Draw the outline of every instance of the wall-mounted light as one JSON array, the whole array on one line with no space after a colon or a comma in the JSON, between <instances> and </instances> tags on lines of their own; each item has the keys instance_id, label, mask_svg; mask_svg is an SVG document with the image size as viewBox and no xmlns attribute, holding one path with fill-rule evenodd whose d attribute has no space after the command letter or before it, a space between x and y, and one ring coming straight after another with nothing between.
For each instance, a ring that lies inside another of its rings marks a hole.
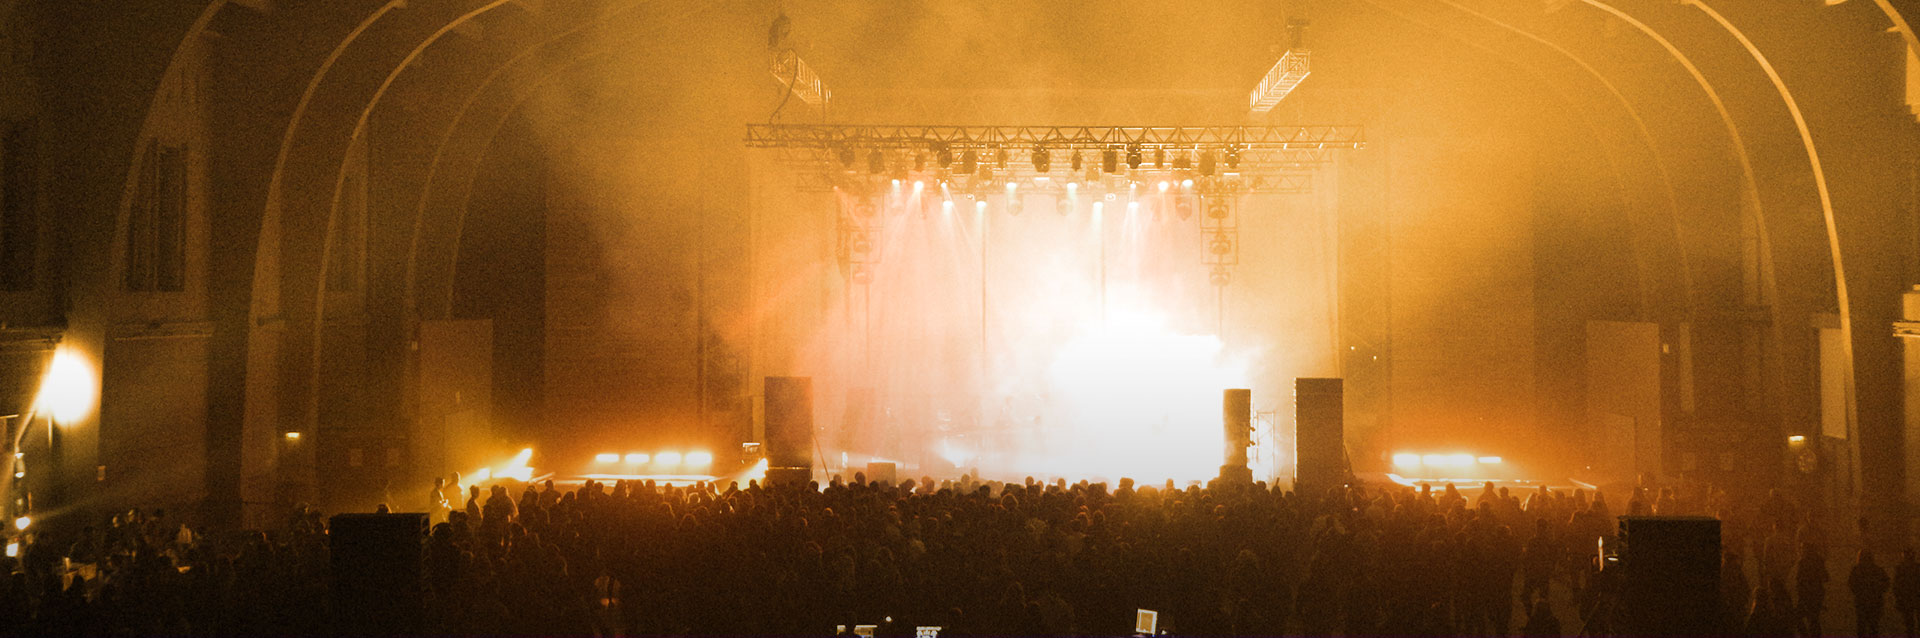
<instances>
[{"instance_id":1,"label":"wall-mounted light","mask_svg":"<svg viewBox=\"0 0 1920 638\"><path fill-rule=\"evenodd\" d=\"M84 420L93 411L99 388L97 375L93 365L82 355L70 348L64 346L56 351L44 377L35 401L36 412L51 416L56 423L69 424Z\"/></svg>"}]
</instances>

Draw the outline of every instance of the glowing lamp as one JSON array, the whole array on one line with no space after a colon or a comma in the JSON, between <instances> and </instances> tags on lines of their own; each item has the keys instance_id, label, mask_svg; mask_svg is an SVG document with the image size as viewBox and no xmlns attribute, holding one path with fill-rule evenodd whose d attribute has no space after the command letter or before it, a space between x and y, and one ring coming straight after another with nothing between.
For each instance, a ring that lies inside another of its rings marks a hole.
<instances>
[{"instance_id":1,"label":"glowing lamp","mask_svg":"<svg viewBox=\"0 0 1920 638\"><path fill-rule=\"evenodd\" d=\"M1477 458L1477 463L1492 465L1504 463L1502 457L1496 456L1482 456Z\"/></svg>"},{"instance_id":2,"label":"glowing lamp","mask_svg":"<svg viewBox=\"0 0 1920 638\"><path fill-rule=\"evenodd\" d=\"M691 467L701 468L711 466L713 459L712 454L704 451L688 453L685 457L685 464Z\"/></svg>"},{"instance_id":3,"label":"glowing lamp","mask_svg":"<svg viewBox=\"0 0 1920 638\"><path fill-rule=\"evenodd\" d=\"M1434 467L1446 467L1455 468L1468 466L1474 464L1474 456L1465 454L1454 454L1450 455L1430 454L1422 457L1422 463L1427 466Z\"/></svg>"},{"instance_id":4,"label":"glowing lamp","mask_svg":"<svg viewBox=\"0 0 1920 638\"><path fill-rule=\"evenodd\" d=\"M656 454L654 458L659 464L667 466L675 466L680 465L683 459L681 453L677 452L668 451Z\"/></svg>"},{"instance_id":5,"label":"glowing lamp","mask_svg":"<svg viewBox=\"0 0 1920 638\"><path fill-rule=\"evenodd\" d=\"M92 411L98 388L97 378L92 367L80 354L63 347L55 353L40 387L35 404L37 410L50 415L56 423L69 424L84 419Z\"/></svg>"},{"instance_id":6,"label":"glowing lamp","mask_svg":"<svg viewBox=\"0 0 1920 638\"><path fill-rule=\"evenodd\" d=\"M1162 181L1158 183L1158 190L1164 193L1170 189L1170 183L1166 181Z\"/></svg>"},{"instance_id":7,"label":"glowing lamp","mask_svg":"<svg viewBox=\"0 0 1920 638\"><path fill-rule=\"evenodd\" d=\"M629 464L638 465L648 463L651 459L650 455L645 453L630 453L625 456L625 461Z\"/></svg>"},{"instance_id":8,"label":"glowing lamp","mask_svg":"<svg viewBox=\"0 0 1920 638\"><path fill-rule=\"evenodd\" d=\"M1408 468L1420 466L1421 462L1420 455L1409 453L1397 453L1392 456L1392 464L1396 467Z\"/></svg>"},{"instance_id":9,"label":"glowing lamp","mask_svg":"<svg viewBox=\"0 0 1920 638\"><path fill-rule=\"evenodd\" d=\"M528 465L533 451L529 448L523 448L514 458L493 474L497 476L509 478L524 482L529 481L532 476L532 468Z\"/></svg>"},{"instance_id":10,"label":"glowing lamp","mask_svg":"<svg viewBox=\"0 0 1920 638\"><path fill-rule=\"evenodd\" d=\"M1803 443L1805 440L1805 436L1801 435L1793 435L1788 437L1789 442L1794 443Z\"/></svg>"},{"instance_id":11,"label":"glowing lamp","mask_svg":"<svg viewBox=\"0 0 1920 638\"><path fill-rule=\"evenodd\" d=\"M6 545L5 552L6 557L13 558L17 558L19 555L19 543L15 540L14 542L10 542Z\"/></svg>"},{"instance_id":12,"label":"glowing lamp","mask_svg":"<svg viewBox=\"0 0 1920 638\"><path fill-rule=\"evenodd\" d=\"M290 441L296 441L300 439L301 433L297 431L289 431L284 433L283 437Z\"/></svg>"},{"instance_id":13,"label":"glowing lamp","mask_svg":"<svg viewBox=\"0 0 1920 638\"><path fill-rule=\"evenodd\" d=\"M612 463L616 462L620 459L620 455L616 453L600 453L595 456L595 461L599 463Z\"/></svg>"},{"instance_id":14,"label":"glowing lamp","mask_svg":"<svg viewBox=\"0 0 1920 638\"><path fill-rule=\"evenodd\" d=\"M32 519L28 516L20 516L14 522L15 528L19 530L25 530L33 523Z\"/></svg>"}]
</instances>

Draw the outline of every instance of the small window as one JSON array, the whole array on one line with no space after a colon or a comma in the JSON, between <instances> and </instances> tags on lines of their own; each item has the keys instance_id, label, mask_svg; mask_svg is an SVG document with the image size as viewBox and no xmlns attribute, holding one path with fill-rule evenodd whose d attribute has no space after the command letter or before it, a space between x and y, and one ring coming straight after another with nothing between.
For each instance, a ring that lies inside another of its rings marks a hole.
<instances>
[{"instance_id":1,"label":"small window","mask_svg":"<svg viewBox=\"0 0 1920 638\"><path fill-rule=\"evenodd\" d=\"M125 281L127 290L141 292L178 292L185 288L185 273L187 193L187 152L184 147L163 144L151 139L143 153L137 189L129 210Z\"/></svg>"},{"instance_id":2,"label":"small window","mask_svg":"<svg viewBox=\"0 0 1920 638\"><path fill-rule=\"evenodd\" d=\"M15 291L34 289L38 238L37 193L31 142L26 125L0 126L0 290Z\"/></svg>"}]
</instances>

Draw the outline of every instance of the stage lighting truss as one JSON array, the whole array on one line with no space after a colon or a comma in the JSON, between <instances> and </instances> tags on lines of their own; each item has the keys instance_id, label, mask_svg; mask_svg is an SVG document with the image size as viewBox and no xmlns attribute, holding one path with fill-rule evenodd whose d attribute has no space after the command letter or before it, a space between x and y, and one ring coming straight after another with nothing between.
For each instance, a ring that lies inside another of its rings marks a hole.
<instances>
[{"instance_id":1,"label":"stage lighting truss","mask_svg":"<svg viewBox=\"0 0 1920 638\"><path fill-rule=\"evenodd\" d=\"M1331 161L1333 151L1364 146L1361 128L1353 126L1274 127L954 127L794 125L749 125L747 147L773 150L798 178L797 191L834 192L839 200L837 255L845 277L854 284L866 284L880 259L877 244L890 214L941 214L963 209L984 211L993 208L1020 215L1028 197L1052 198L1054 211L1064 215L1087 210L1093 201L1147 201L1158 215L1173 215L1183 222L1197 216L1203 234L1203 258L1215 286L1226 286L1238 261L1238 199L1246 194L1298 194L1312 191L1314 171ZM1128 157L1109 170L1104 157Z\"/></svg>"},{"instance_id":2,"label":"stage lighting truss","mask_svg":"<svg viewBox=\"0 0 1920 638\"><path fill-rule=\"evenodd\" d=\"M1217 194L1201 197L1200 222L1203 240L1203 263L1209 267L1209 280L1214 286L1223 287L1230 283L1232 269L1238 262L1239 237L1238 228L1238 196L1234 194Z\"/></svg>"},{"instance_id":3,"label":"stage lighting truss","mask_svg":"<svg viewBox=\"0 0 1920 638\"><path fill-rule=\"evenodd\" d=\"M1254 113L1266 113L1270 111L1305 80L1310 74L1310 55L1308 51L1291 49L1286 51L1255 88L1251 92L1249 98L1249 108Z\"/></svg>"},{"instance_id":4,"label":"stage lighting truss","mask_svg":"<svg viewBox=\"0 0 1920 638\"><path fill-rule=\"evenodd\" d=\"M811 106L824 110L831 97L831 93L813 70L791 48L779 52L772 57L770 71L777 81L788 88L796 98Z\"/></svg>"},{"instance_id":5,"label":"stage lighting truss","mask_svg":"<svg viewBox=\"0 0 1920 638\"><path fill-rule=\"evenodd\" d=\"M794 169L799 190L814 192L853 187L860 181L914 178L922 179L969 180L981 177L1024 182L1082 180L1122 174L1145 182L1162 179L1195 180L1203 191L1296 192L1311 181L1298 176L1327 164L1336 150L1363 147L1363 130L1356 126L1311 126L1295 127L1217 126L1210 127L910 126L773 124L748 126L747 147L773 150L777 161ZM1110 171L1104 159L1109 156L1141 159L1138 164L1115 162ZM1085 157L1079 169L1053 159ZM881 159L877 165L872 159L877 150ZM863 167L856 158L869 159Z\"/></svg>"}]
</instances>

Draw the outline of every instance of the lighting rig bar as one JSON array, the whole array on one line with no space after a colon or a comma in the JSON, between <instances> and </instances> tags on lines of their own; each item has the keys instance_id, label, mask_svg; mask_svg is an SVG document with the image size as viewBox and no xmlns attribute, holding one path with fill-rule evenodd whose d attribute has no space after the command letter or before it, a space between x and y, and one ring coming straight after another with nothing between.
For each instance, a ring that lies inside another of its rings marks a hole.
<instances>
[{"instance_id":1,"label":"lighting rig bar","mask_svg":"<svg viewBox=\"0 0 1920 638\"><path fill-rule=\"evenodd\" d=\"M793 95L808 105L818 108L824 108L831 98L831 94L817 74L795 52L788 50L774 57L770 66L770 71L776 80L789 89Z\"/></svg>"},{"instance_id":2,"label":"lighting rig bar","mask_svg":"<svg viewBox=\"0 0 1920 638\"><path fill-rule=\"evenodd\" d=\"M1303 50L1288 50L1276 63L1251 92L1249 98L1249 109L1255 113L1265 113L1270 111L1305 80L1310 74L1310 52Z\"/></svg>"},{"instance_id":3,"label":"lighting rig bar","mask_svg":"<svg viewBox=\"0 0 1920 638\"><path fill-rule=\"evenodd\" d=\"M1177 150L1347 149L1364 147L1363 129L1359 126L1209 126L1187 127L1069 126L954 126L750 124L745 141L748 148L780 148L914 150L1017 148L1040 148L1050 150L1091 150L1116 149Z\"/></svg>"}]
</instances>

